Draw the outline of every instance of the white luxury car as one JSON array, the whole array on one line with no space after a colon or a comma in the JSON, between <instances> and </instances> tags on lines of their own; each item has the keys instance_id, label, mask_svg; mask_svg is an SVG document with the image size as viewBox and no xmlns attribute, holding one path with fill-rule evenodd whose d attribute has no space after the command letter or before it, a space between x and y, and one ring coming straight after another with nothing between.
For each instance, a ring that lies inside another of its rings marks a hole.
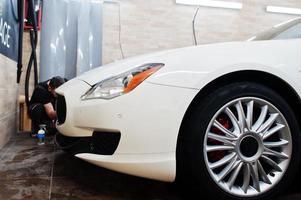
<instances>
[{"instance_id":1,"label":"white luxury car","mask_svg":"<svg viewBox=\"0 0 301 200\"><path fill-rule=\"evenodd\" d=\"M278 194L288 187L297 172L301 155L301 140L300 136L301 114L301 18L279 24L247 41L204 45L172 50L128 59L97 68L66 83L56 90L59 95L57 105L58 120L57 127L61 135L57 135L57 141L61 147L73 152L76 157L105 168L133 175L169 182L180 181L202 190L204 195L214 193L215 198L240 199L265 199Z\"/></svg>"}]
</instances>

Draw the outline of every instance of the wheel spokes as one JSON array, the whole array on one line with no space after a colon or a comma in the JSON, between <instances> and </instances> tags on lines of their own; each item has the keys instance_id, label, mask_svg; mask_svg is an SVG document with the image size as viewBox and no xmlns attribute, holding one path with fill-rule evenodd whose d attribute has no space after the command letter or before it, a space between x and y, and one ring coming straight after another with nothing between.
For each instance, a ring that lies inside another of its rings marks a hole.
<instances>
[{"instance_id":1,"label":"wheel spokes","mask_svg":"<svg viewBox=\"0 0 301 200\"><path fill-rule=\"evenodd\" d=\"M252 178L253 182L253 186L259 193L260 191L260 187L259 178L258 167L257 162L252 163L248 164L250 165L250 171Z\"/></svg>"},{"instance_id":2,"label":"wheel spokes","mask_svg":"<svg viewBox=\"0 0 301 200\"><path fill-rule=\"evenodd\" d=\"M273 105L266 101L258 98L247 97L237 99L227 104L218 111L208 127L206 134L206 142L204 152L206 154L207 166L211 176L220 187L232 194L237 194L241 197L248 197L261 194L274 186L283 175L289 164L291 153L291 137L289 128L285 118Z\"/></svg>"},{"instance_id":3,"label":"wheel spokes","mask_svg":"<svg viewBox=\"0 0 301 200\"><path fill-rule=\"evenodd\" d=\"M282 139L280 141L274 142L265 142L263 143L265 147L270 148L280 147L288 145L290 143L286 140Z\"/></svg>"},{"instance_id":4,"label":"wheel spokes","mask_svg":"<svg viewBox=\"0 0 301 200\"><path fill-rule=\"evenodd\" d=\"M268 157L263 155L261 158L275 170L275 171L282 172L282 170L277 163Z\"/></svg>"},{"instance_id":5,"label":"wheel spokes","mask_svg":"<svg viewBox=\"0 0 301 200\"><path fill-rule=\"evenodd\" d=\"M224 136L218 135L214 133L209 132L211 133L208 134L208 138L213 139L215 140L231 146L233 146L236 144L233 144L233 141L237 140L235 138L231 138Z\"/></svg>"},{"instance_id":6,"label":"wheel spokes","mask_svg":"<svg viewBox=\"0 0 301 200\"><path fill-rule=\"evenodd\" d=\"M271 184L271 182L266 173L259 160L258 159L257 164L260 176L265 183L270 184Z\"/></svg>"},{"instance_id":7,"label":"wheel spokes","mask_svg":"<svg viewBox=\"0 0 301 200\"><path fill-rule=\"evenodd\" d=\"M270 148L265 147L264 150L263 155L267 155L276 157L280 159L288 159L289 157L289 156L282 152L278 152L274 150L268 149Z\"/></svg>"},{"instance_id":8,"label":"wheel spokes","mask_svg":"<svg viewBox=\"0 0 301 200\"><path fill-rule=\"evenodd\" d=\"M240 131L241 131L240 128L239 122L236 117L230 109L230 108L227 107L225 110L225 112L230 119L232 123L232 124L234 127L234 132L237 134L235 135L239 135Z\"/></svg>"},{"instance_id":9,"label":"wheel spokes","mask_svg":"<svg viewBox=\"0 0 301 200\"><path fill-rule=\"evenodd\" d=\"M216 120L215 119L213 126L217 128L225 134L231 137L236 137L236 135L231 132L231 131L227 129L221 124Z\"/></svg>"},{"instance_id":10,"label":"wheel spokes","mask_svg":"<svg viewBox=\"0 0 301 200\"><path fill-rule=\"evenodd\" d=\"M265 106L261 107L261 111L260 115L258 119L252 127L253 132L254 131L258 131L257 130L263 123L266 117L268 111L268 107L266 104Z\"/></svg>"},{"instance_id":11,"label":"wheel spokes","mask_svg":"<svg viewBox=\"0 0 301 200\"><path fill-rule=\"evenodd\" d=\"M210 145L206 147L206 151L208 152L219 151L231 150L234 150L234 146L220 145L214 145L210 146Z\"/></svg>"},{"instance_id":12,"label":"wheel spokes","mask_svg":"<svg viewBox=\"0 0 301 200\"><path fill-rule=\"evenodd\" d=\"M251 170L249 164L245 164L244 167L243 179L243 183L242 190L245 192L243 193L247 193L247 191L249 187L251 174Z\"/></svg>"},{"instance_id":13,"label":"wheel spokes","mask_svg":"<svg viewBox=\"0 0 301 200\"><path fill-rule=\"evenodd\" d=\"M253 121L253 113L254 105L254 101L250 101L247 105L247 114L246 121L248 130L251 130L252 129Z\"/></svg>"},{"instance_id":14,"label":"wheel spokes","mask_svg":"<svg viewBox=\"0 0 301 200\"><path fill-rule=\"evenodd\" d=\"M228 182L228 185L229 189L233 189L232 188L236 180L241 169L243 165L243 161L242 163L241 161L235 169L230 178Z\"/></svg>"},{"instance_id":15,"label":"wheel spokes","mask_svg":"<svg viewBox=\"0 0 301 200\"><path fill-rule=\"evenodd\" d=\"M236 155L236 153L232 152L232 153L226 156L218 161L214 162L215 163L210 163L209 166L210 169L215 169L224 165L228 163L233 160Z\"/></svg>"},{"instance_id":16,"label":"wheel spokes","mask_svg":"<svg viewBox=\"0 0 301 200\"><path fill-rule=\"evenodd\" d=\"M241 101L240 101L236 104L235 105L238 115L238 121L241 132L241 134L244 130L246 126L246 118L242 105Z\"/></svg>"},{"instance_id":17,"label":"wheel spokes","mask_svg":"<svg viewBox=\"0 0 301 200\"><path fill-rule=\"evenodd\" d=\"M276 126L266 132L263 136L263 140L267 139L269 137L275 133L279 131L285 127L285 125L277 123Z\"/></svg>"},{"instance_id":18,"label":"wheel spokes","mask_svg":"<svg viewBox=\"0 0 301 200\"><path fill-rule=\"evenodd\" d=\"M265 134L265 133L273 124L279 115L278 113L274 113L272 114L271 114L268 120L260 126L260 127L257 131L258 133L262 133Z\"/></svg>"},{"instance_id":19,"label":"wheel spokes","mask_svg":"<svg viewBox=\"0 0 301 200\"><path fill-rule=\"evenodd\" d=\"M217 181L219 182L223 180L231 171L239 165L241 161L237 161L237 156L235 156L233 160L232 158L232 161L220 172L218 176L218 180Z\"/></svg>"}]
</instances>

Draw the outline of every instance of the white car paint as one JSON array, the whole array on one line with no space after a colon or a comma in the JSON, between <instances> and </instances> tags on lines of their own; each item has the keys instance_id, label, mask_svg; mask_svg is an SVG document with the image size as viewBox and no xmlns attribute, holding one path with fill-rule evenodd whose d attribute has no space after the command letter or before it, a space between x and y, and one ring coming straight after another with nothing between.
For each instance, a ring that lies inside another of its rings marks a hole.
<instances>
[{"instance_id":1,"label":"white car paint","mask_svg":"<svg viewBox=\"0 0 301 200\"><path fill-rule=\"evenodd\" d=\"M176 172L176 152L177 138L184 115L191 102L201 89L217 78L232 72L251 70L266 72L286 81L301 97L301 64L300 60L301 44L301 39L292 39L290 40L256 41L250 42L237 42L214 44L178 49L129 59L110 64L91 71L68 82L56 90L58 93L65 96L67 104L67 118L65 123L57 126L58 130L64 135L76 137L83 136L91 136L94 131L121 131L121 139L116 152L111 156L107 156L85 153L75 156L99 166L129 174L159 180L171 182L175 180ZM101 99L81 100L81 96L93 85L100 81L147 63L165 63L164 67L150 77L130 93L108 100Z\"/></svg>"}]
</instances>

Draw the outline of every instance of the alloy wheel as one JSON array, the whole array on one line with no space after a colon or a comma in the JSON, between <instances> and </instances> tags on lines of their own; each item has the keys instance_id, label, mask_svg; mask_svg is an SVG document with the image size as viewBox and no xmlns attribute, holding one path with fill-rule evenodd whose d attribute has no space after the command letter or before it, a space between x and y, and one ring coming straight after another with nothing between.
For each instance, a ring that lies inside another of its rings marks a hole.
<instances>
[{"instance_id":1,"label":"alloy wheel","mask_svg":"<svg viewBox=\"0 0 301 200\"><path fill-rule=\"evenodd\" d=\"M234 100L226 104L216 112L209 124L206 131L203 150L206 167L211 177L218 186L229 194L240 197L250 197L260 195L273 188L281 179L285 173L290 163L292 151L292 139L290 130L287 121L281 112L271 103L263 99L255 97L242 97Z\"/></svg>"}]
</instances>

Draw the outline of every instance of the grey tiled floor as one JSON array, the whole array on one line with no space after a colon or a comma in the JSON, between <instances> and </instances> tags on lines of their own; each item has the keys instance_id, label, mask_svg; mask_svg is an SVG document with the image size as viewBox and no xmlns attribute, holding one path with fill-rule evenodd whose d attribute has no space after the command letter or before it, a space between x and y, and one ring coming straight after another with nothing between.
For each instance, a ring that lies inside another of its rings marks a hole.
<instances>
[{"instance_id":1,"label":"grey tiled floor","mask_svg":"<svg viewBox=\"0 0 301 200\"><path fill-rule=\"evenodd\" d=\"M94 200L95 199L105 200L134 199L181 199L174 194L170 190L169 184L125 175L117 173L97 167L76 158L56 148L51 138L47 138L47 143L43 146L38 146L36 140L29 137L28 133L19 133L13 137L5 147L0 150L0 200L17 199L35 199L39 200L50 199Z\"/></svg>"},{"instance_id":2,"label":"grey tiled floor","mask_svg":"<svg viewBox=\"0 0 301 200\"><path fill-rule=\"evenodd\" d=\"M179 195L172 189L169 184L121 174L91 165L57 149L53 143L52 138L47 138L47 144L43 146L38 146L36 140L29 137L29 135L24 133L20 133L13 136L9 143L0 151L0 200L20 199L25 200L63 199L82 200L80 199L91 200L97 199L104 200L149 200L174 200L189 199ZM296 186L284 196L278 198L277 200L294 200L301 199L301 186Z\"/></svg>"}]
</instances>

